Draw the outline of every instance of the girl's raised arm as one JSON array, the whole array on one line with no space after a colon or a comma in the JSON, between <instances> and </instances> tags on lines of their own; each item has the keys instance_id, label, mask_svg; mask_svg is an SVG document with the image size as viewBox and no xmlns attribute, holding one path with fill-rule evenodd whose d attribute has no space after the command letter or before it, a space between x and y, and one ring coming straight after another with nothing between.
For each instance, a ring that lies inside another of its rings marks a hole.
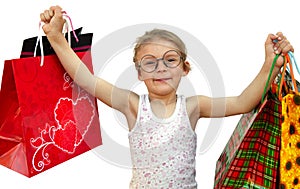
<instances>
[{"instance_id":1,"label":"girl's raised arm","mask_svg":"<svg viewBox=\"0 0 300 189\"><path fill-rule=\"evenodd\" d=\"M199 117L218 117L229 116L248 112L254 109L260 101L262 97L266 83L274 58L276 54L282 55L286 54L290 51L294 51L293 47L284 35L280 32L275 34L269 34L266 40L265 45L265 61L260 71L253 81L251 82L239 96L232 97L218 98L214 98L199 96L194 100L198 105ZM277 60L274 69L270 78L271 81L273 81L279 72L284 60L281 55ZM279 41L276 43L273 41L275 40Z\"/></svg>"},{"instance_id":2,"label":"girl's raised arm","mask_svg":"<svg viewBox=\"0 0 300 189\"><path fill-rule=\"evenodd\" d=\"M65 21L62 16L62 8L58 6L54 6L40 14L41 21L45 23L43 29L50 43L63 66L68 73L77 84L84 89L109 106L120 111L125 114L127 118L130 117L134 119L137 113L138 103L139 98L138 95L128 90L121 89L115 86L104 80L93 75L77 56L75 52L71 49L62 32L63 25Z\"/></svg>"}]
</instances>

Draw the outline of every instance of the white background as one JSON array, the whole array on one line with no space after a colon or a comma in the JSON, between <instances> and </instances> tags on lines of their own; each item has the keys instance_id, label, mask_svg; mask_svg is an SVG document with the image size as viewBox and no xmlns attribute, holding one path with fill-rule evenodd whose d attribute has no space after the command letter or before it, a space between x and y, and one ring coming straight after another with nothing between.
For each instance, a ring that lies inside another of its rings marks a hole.
<instances>
[{"instance_id":1,"label":"white background","mask_svg":"<svg viewBox=\"0 0 300 189\"><path fill-rule=\"evenodd\" d=\"M83 26L85 32L94 32L94 41L99 40L112 32L127 26L145 23L154 23L167 24L184 30L196 37L207 47L221 70L227 96L239 94L254 78L260 69L264 61L264 43L268 33L275 33L282 30L294 46L296 60L300 49L299 24L300 13L297 1L284 1L274 0L256 1L221 0L189 1L163 0L142 1L138 0L130 1L112 0L103 2L90 0L40 1L28 0L24 1L10 0L2 3L0 14L1 25L0 46L0 77L2 79L3 61L19 57L23 39L38 35L39 13L52 5L61 5L71 16L75 28ZM131 177L131 169L122 168L103 160L92 151L91 151L29 179L0 165L0 188L22 189L55 188L127 188ZM238 121L240 116L235 116L224 119L220 134L209 150L204 153L197 152L197 179L199 188L209 189L213 187L215 167L216 162ZM102 128L115 140L127 147L127 132L111 122L111 112L104 111L101 106L99 114L110 118L106 119L100 119ZM200 144L206 129L199 124L197 129L198 139ZM122 72L122 66L113 68ZM194 81L197 86L201 89L202 87L198 82Z\"/></svg>"}]
</instances>

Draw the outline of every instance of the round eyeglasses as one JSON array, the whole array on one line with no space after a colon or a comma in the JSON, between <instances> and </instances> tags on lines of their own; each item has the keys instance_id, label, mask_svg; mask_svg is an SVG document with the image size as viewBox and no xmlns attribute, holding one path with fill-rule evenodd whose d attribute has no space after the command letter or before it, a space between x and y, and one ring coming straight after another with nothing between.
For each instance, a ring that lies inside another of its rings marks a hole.
<instances>
[{"instance_id":1,"label":"round eyeglasses","mask_svg":"<svg viewBox=\"0 0 300 189\"><path fill-rule=\"evenodd\" d=\"M162 60L165 66L169 68L176 68L182 61L182 56L175 50L170 50L166 52L165 52L162 58L156 58L155 56L151 55L148 54L143 56L139 63L138 67L142 69L144 71L150 73L156 70L158 66L159 60Z\"/></svg>"}]
</instances>

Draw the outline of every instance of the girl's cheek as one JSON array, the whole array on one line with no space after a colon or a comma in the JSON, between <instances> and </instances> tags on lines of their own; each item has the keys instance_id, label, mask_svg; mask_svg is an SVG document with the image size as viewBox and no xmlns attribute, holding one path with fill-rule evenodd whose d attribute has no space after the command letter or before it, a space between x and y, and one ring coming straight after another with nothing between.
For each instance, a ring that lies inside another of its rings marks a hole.
<instances>
[{"instance_id":1,"label":"girl's cheek","mask_svg":"<svg viewBox=\"0 0 300 189\"><path fill-rule=\"evenodd\" d=\"M152 73L140 73L139 76L139 80L143 81L149 79L153 79L154 78Z\"/></svg>"}]
</instances>

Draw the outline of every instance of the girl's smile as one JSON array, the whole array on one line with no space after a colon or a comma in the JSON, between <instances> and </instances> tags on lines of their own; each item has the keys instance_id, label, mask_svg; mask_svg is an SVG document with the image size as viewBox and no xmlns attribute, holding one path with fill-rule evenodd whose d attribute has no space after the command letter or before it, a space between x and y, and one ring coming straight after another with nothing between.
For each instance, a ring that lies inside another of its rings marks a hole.
<instances>
[{"instance_id":1,"label":"girl's smile","mask_svg":"<svg viewBox=\"0 0 300 189\"><path fill-rule=\"evenodd\" d=\"M172 78L160 78L158 79L153 79L154 81L159 82L165 82L171 79Z\"/></svg>"}]
</instances>

